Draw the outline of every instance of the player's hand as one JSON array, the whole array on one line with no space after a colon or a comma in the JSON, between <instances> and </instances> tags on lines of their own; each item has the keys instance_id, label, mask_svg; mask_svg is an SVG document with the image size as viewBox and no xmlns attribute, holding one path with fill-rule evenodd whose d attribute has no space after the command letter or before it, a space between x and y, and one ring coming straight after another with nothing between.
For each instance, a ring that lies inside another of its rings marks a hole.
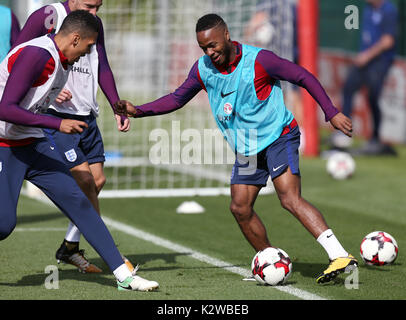
<instances>
[{"instance_id":1,"label":"player's hand","mask_svg":"<svg viewBox=\"0 0 406 320\"><path fill-rule=\"evenodd\" d=\"M121 132L126 132L130 130L130 122L129 118L123 115L114 114L116 121L118 130Z\"/></svg>"},{"instance_id":2,"label":"player's hand","mask_svg":"<svg viewBox=\"0 0 406 320\"><path fill-rule=\"evenodd\" d=\"M368 64L370 61L371 60L369 55L367 51L365 51L356 55L353 61L353 62L357 67L361 68Z\"/></svg>"},{"instance_id":3,"label":"player's hand","mask_svg":"<svg viewBox=\"0 0 406 320\"><path fill-rule=\"evenodd\" d=\"M61 103L66 102L72 99L72 94L69 90L65 89L63 89L59 94L55 100L57 103Z\"/></svg>"},{"instance_id":4,"label":"player's hand","mask_svg":"<svg viewBox=\"0 0 406 320\"><path fill-rule=\"evenodd\" d=\"M135 107L131 102L124 100L120 100L116 102L113 107L115 111L116 114L121 115L132 117L135 117L135 115L137 112Z\"/></svg>"},{"instance_id":5,"label":"player's hand","mask_svg":"<svg viewBox=\"0 0 406 320\"><path fill-rule=\"evenodd\" d=\"M61 122L59 130L60 132L69 134L78 133L82 133L84 129L88 127L87 123L82 121L70 119L63 119Z\"/></svg>"},{"instance_id":6,"label":"player's hand","mask_svg":"<svg viewBox=\"0 0 406 320\"><path fill-rule=\"evenodd\" d=\"M331 125L336 129L341 131L345 134L350 137L352 137L352 123L351 119L344 115L344 114L340 112L337 114L331 119L330 120Z\"/></svg>"}]
</instances>

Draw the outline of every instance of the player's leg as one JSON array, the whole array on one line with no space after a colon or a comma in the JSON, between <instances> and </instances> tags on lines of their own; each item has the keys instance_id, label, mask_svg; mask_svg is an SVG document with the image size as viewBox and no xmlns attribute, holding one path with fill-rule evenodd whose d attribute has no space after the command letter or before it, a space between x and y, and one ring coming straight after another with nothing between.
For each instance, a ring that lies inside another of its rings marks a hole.
<instances>
[{"instance_id":1,"label":"player's leg","mask_svg":"<svg viewBox=\"0 0 406 320\"><path fill-rule=\"evenodd\" d=\"M95 185L87 160L80 147L81 134L66 134L53 130L44 130L55 152L60 154L61 160L70 171L76 182L80 188L90 201L97 212L99 212L99 204ZM89 263L79 248L81 233L78 227L70 220L64 239L55 254L58 262L62 262L75 265L80 271L88 273L98 273L103 271L94 264Z\"/></svg>"},{"instance_id":2,"label":"player's leg","mask_svg":"<svg viewBox=\"0 0 406 320\"><path fill-rule=\"evenodd\" d=\"M280 175L273 180L274 186L281 204L283 208L287 210L294 215L313 236L317 239L320 235L322 233L328 229L328 226L319 210L301 197L301 176L292 174L290 167L288 167L285 172Z\"/></svg>"},{"instance_id":3,"label":"player's leg","mask_svg":"<svg viewBox=\"0 0 406 320\"><path fill-rule=\"evenodd\" d=\"M90 201L97 212L100 214L100 210L98 196L99 191L98 191L91 167L87 161L86 161L70 169L71 173L78 185Z\"/></svg>"},{"instance_id":4,"label":"player's leg","mask_svg":"<svg viewBox=\"0 0 406 320\"><path fill-rule=\"evenodd\" d=\"M101 134L96 122L96 119L91 115L91 121L89 121L89 127L86 135L82 137L82 149L88 161L90 171L93 178L94 183L96 190L96 195L95 202L96 200L99 207L98 196L106 182L106 178L104 172L104 163L105 159L104 150L104 146ZM123 260L130 270L135 273L138 268L138 264L136 267L124 256L122 256Z\"/></svg>"},{"instance_id":5,"label":"player's leg","mask_svg":"<svg viewBox=\"0 0 406 320\"><path fill-rule=\"evenodd\" d=\"M62 262L72 264L78 267L80 271L87 273L98 273L103 271L98 267L91 263L86 263L87 259L82 253L83 251L79 249L81 234L80 230L74 223L70 221L63 241L56 252L56 256L58 263ZM88 163L85 162L70 169L72 175L80 188L93 205L98 214L100 214L99 203L93 177L90 171ZM82 268L86 265L86 269Z\"/></svg>"},{"instance_id":6,"label":"player's leg","mask_svg":"<svg viewBox=\"0 0 406 320\"><path fill-rule=\"evenodd\" d=\"M105 153L104 149L104 145L101 133L97 125L95 117L92 114L89 118L89 126L87 130L85 135L82 135L82 139L81 141L83 153L84 153L89 164L89 168L92 175L94 183L96 187L97 196L104 186L106 181L106 178L104 172Z\"/></svg>"},{"instance_id":7,"label":"player's leg","mask_svg":"<svg viewBox=\"0 0 406 320\"><path fill-rule=\"evenodd\" d=\"M98 194L94 179L91 172L83 146L84 144L83 140L91 134L88 128L80 134L65 134L58 131L48 129L44 130L47 138L55 149L60 155L63 162L70 170L72 175L82 191L83 191L92 204L98 214L100 211L99 207ZM85 261L86 259L79 249L81 234L79 228L70 221L63 241L57 250L55 255L58 262L70 263L78 267L82 272L93 273L103 271L93 264L89 264L85 271L81 266L88 265L80 261L76 261L77 259ZM81 116L74 116L79 120L86 121L90 127L93 118ZM73 117L72 115L57 113L54 111L50 111L51 115L63 118Z\"/></svg>"},{"instance_id":8,"label":"player's leg","mask_svg":"<svg viewBox=\"0 0 406 320\"><path fill-rule=\"evenodd\" d=\"M347 117L351 117L352 112L353 100L354 95L361 87L363 85L364 77L361 69L353 66L350 70L343 87L343 111L342 109L343 114L347 116Z\"/></svg>"},{"instance_id":9,"label":"player's leg","mask_svg":"<svg viewBox=\"0 0 406 320\"><path fill-rule=\"evenodd\" d=\"M98 162L94 163L89 163L89 165L90 171L93 177L96 188L97 195L98 195L104 186L106 182L106 178L104 172L104 167L103 162Z\"/></svg>"},{"instance_id":10,"label":"player's leg","mask_svg":"<svg viewBox=\"0 0 406 320\"><path fill-rule=\"evenodd\" d=\"M65 160L67 165L70 169L73 176L81 189L91 202L98 213L100 214L100 209L98 195L105 182L103 167L104 160L105 162L103 141L94 116L89 116L84 118L88 124L88 128L81 134L77 136L79 140L71 135L66 135L54 132L54 139L60 150L74 150L77 156L73 164ZM65 238L65 245L62 244L60 250L66 246L70 249L75 249L79 247L80 236L80 232L77 227L70 223Z\"/></svg>"},{"instance_id":11,"label":"player's leg","mask_svg":"<svg viewBox=\"0 0 406 320\"><path fill-rule=\"evenodd\" d=\"M160 285L154 281L149 281L132 274L122 259L122 257L116 246L112 237L104 223L89 200L80 189L65 165L61 162L58 154L50 152L49 143L45 140L43 140L35 146L35 152L38 152L38 156L26 178L39 187L70 220L79 228L86 239L112 270L118 281L118 288L121 289L147 291L155 289Z\"/></svg>"},{"instance_id":12,"label":"player's leg","mask_svg":"<svg viewBox=\"0 0 406 320\"><path fill-rule=\"evenodd\" d=\"M342 94L343 107L342 110L343 114L351 118L353 106L353 98L355 93L361 88L363 79L363 75L361 69L353 67L350 71L344 84ZM340 131L334 131L331 136L331 142L334 147L339 148L347 148L351 146L352 142L351 138L350 138Z\"/></svg>"},{"instance_id":13,"label":"player's leg","mask_svg":"<svg viewBox=\"0 0 406 320\"><path fill-rule=\"evenodd\" d=\"M350 266L356 266L357 262L342 246L332 231L328 226L321 212L314 206L302 197L301 192L301 180L299 166L299 158L300 132L298 127L294 127L289 133L282 136L270 146L267 151L269 169L272 177L275 190L282 206L300 221L300 222L313 236L322 246L327 253L331 262L329 266L317 279L318 282L325 282L329 281Z\"/></svg>"},{"instance_id":14,"label":"player's leg","mask_svg":"<svg viewBox=\"0 0 406 320\"><path fill-rule=\"evenodd\" d=\"M353 256L349 254L342 246L332 231L328 226L321 212L301 196L300 177L292 173L289 167L285 172L273 180L275 189L281 202L282 207L292 213L323 247L326 251L331 262L327 269L317 277L317 282L321 283L330 281L338 275L346 270L346 268L356 267L357 263Z\"/></svg>"},{"instance_id":15,"label":"player's leg","mask_svg":"<svg viewBox=\"0 0 406 320\"><path fill-rule=\"evenodd\" d=\"M259 251L271 246L267 236L266 230L262 222L259 217L253 209L255 201L261 188L266 185L269 175L266 169L266 161L264 161L264 154L263 152L251 157L245 157L238 154L232 171L231 180L231 199L230 210L235 218L244 236L255 250Z\"/></svg>"},{"instance_id":16,"label":"player's leg","mask_svg":"<svg viewBox=\"0 0 406 320\"><path fill-rule=\"evenodd\" d=\"M379 103L385 80L391 64L383 59L379 59L374 61L366 68L368 93L368 100L373 122L372 135L368 142L362 150L362 153L369 154L385 154L396 155L396 151L391 146L384 144L380 141L380 130L382 117L381 110Z\"/></svg>"},{"instance_id":17,"label":"player's leg","mask_svg":"<svg viewBox=\"0 0 406 320\"><path fill-rule=\"evenodd\" d=\"M1 188L0 197L1 208L0 213L0 240L4 240L11 234L15 227L17 219L16 214L17 205L20 192L24 179L24 177L27 167L21 152L25 147L12 148L10 147L0 147L0 184Z\"/></svg>"},{"instance_id":18,"label":"player's leg","mask_svg":"<svg viewBox=\"0 0 406 320\"><path fill-rule=\"evenodd\" d=\"M233 184L231 187L231 200L230 209L240 228L245 237L251 245L257 252L271 246L267 236L266 229L261 220L253 208L257 196L262 186L238 184Z\"/></svg>"},{"instance_id":19,"label":"player's leg","mask_svg":"<svg viewBox=\"0 0 406 320\"><path fill-rule=\"evenodd\" d=\"M96 160L100 162L89 163L90 172L91 172L94 182L96 189L97 196L99 194L103 187L106 181L106 178L104 172L104 162L99 158ZM135 273L138 268L138 264L136 267L123 255L122 257L124 262L131 271ZM98 199L96 196L96 198L98 204ZM93 160L89 160L91 161L95 161L94 158ZM104 151L103 149L103 153L104 155Z\"/></svg>"}]
</instances>

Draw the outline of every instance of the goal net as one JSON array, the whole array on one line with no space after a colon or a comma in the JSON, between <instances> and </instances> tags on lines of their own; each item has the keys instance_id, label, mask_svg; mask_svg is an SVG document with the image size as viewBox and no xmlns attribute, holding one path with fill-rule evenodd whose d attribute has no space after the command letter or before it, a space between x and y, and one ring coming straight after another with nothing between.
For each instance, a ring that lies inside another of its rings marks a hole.
<instances>
[{"instance_id":1,"label":"goal net","mask_svg":"<svg viewBox=\"0 0 406 320\"><path fill-rule=\"evenodd\" d=\"M99 15L104 23L107 52L121 98L139 104L148 102L174 91L186 78L193 64L203 53L196 43L195 25L198 18L207 13L216 13L223 17L229 26L231 36L234 40L267 48L288 59L293 60L293 4L285 0L260 1L246 0L143 0L121 0L117 1L105 1ZM100 94L101 113L99 123L103 136L107 159L105 166L107 182L100 196L106 197L159 196L216 195L228 193L232 166L235 158L214 122L208 102L207 94L202 90L188 105L173 113L161 116L131 120L131 131L125 134L118 132L110 110L104 96ZM272 193L272 183L263 191ZM259 18L265 12L267 19Z\"/></svg>"},{"instance_id":2,"label":"goal net","mask_svg":"<svg viewBox=\"0 0 406 320\"><path fill-rule=\"evenodd\" d=\"M104 2L98 14L103 20L107 53L121 99L128 100L135 104L141 104L154 100L175 90L186 78L193 64L203 53L196 42L195 27L198 18L208 13L216 13L223 17L228 25L232 40L271 49L280 56L293 60L294 16L295 0L204 0L111 0ZM218 129L212 116L206 92L202 91L181 110L165 115L131 120L131 130L126 133L118 132L111 109L103 94L99 92L100 115L98 122L104 140L106 155L105 171L107 182L99 197L178 196L229 194L230 176L235 157ZM274 190L270 181L262 193L269 193Z\"/></svg>"}]
</instances>

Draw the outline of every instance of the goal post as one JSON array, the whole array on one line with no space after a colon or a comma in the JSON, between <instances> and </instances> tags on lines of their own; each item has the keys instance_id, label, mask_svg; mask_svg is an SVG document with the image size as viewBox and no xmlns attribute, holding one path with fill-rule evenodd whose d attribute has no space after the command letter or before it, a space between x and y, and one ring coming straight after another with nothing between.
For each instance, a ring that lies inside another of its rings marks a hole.
<instances>
[{"instance_id":1,"label":"goal post","mask_svg":"<svg viewBox=\"0 0 406 320\"><path fill-rule=\"evenodd\" d=\"M299 0L298 7L298 36L299 58L299 64L305 68L310 72L317 77L318 71L318 27L319 13L318 0ZM317 105L315 101L305 89L301 89L303 110L302 129L304 138L304 142L303 155L312 157L319 155L319 129Z\"/></svg>"}]
</instances>

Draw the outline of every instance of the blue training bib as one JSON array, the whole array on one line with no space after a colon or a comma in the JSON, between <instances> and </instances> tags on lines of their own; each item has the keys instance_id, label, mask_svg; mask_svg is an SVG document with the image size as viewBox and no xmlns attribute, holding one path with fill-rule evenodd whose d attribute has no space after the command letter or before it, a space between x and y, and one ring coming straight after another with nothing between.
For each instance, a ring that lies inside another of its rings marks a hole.
<instances>
[{"instance_id":1,"label":"blue training bib","mask_svg":"<svg viewBox=\"0 0 406 320\"><path fill-rule=\"evenodd\" d=\"M233 150L246 156L257 154L268 146L280 136L284 127L288 125L293 119L293 115L285 106L280 82L276 81L269 96L266 100L259 100L257 96L254 83L255 73L255 62L258 52L262 49L247 45L242 45L242 58L234 71L230 74L222 74L212 63L210 57L206 55L200 58L198 63L199 73L207 91L212 113L219 128Z\"/></svg>"},{"instance_id":2,"label":"blue training bib","mask_svg":"<svg viewBox=\"0 0 406 320\"><path fill-rule=\"evenodd\" d=\"M2 6L0 4L0 22L1 20L0 29L0 62L5 58L9 51L11 46L11 26L12 22L11 17L11 11L8 7Z\"/></svg>"}]
</instances>

